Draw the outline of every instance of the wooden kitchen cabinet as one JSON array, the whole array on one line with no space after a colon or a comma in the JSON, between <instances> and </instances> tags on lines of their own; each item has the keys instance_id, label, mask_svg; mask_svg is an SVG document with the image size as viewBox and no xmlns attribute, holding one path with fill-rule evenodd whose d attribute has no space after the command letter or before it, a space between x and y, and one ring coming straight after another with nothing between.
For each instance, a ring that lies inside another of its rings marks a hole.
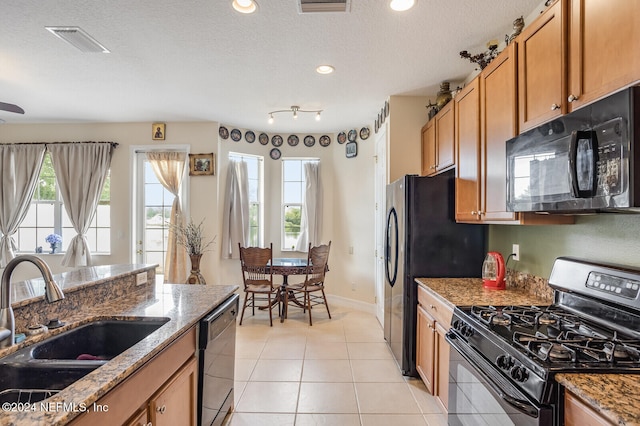
<instances>
[{"instance_id":1,"label":"wooden kitchen cabinet","mask_svg":"<svg viewBox=\"0 0 640 426\"><path fill-rule=\"evenodd\" d=\"M435 175L443 171L448 170L455 165L455 141L454 137L455 115L454 102L449 102L437 113L435 117L426 124L422 129L422 174L428 176Z\"/></svg>"},{"instance_id":2,"label":"wooden kitchen cabinet","mask_svg":"<svg viewBox=\"0 0 640 426\"><path fill-rule=\"evenodd\" d=\"M421 144L422 142L422 161L421 176L428 176L436 173L436 166L437 162L436 153L435 126L435 120L430 120L422 129Z\"/></svg>"},{"instance_id":3,"label":"wooden kitchen cabinet","mask_svg":"<svg viewBox=\"0 0 640 426\"><path fill-rule=\"evenodd\" d=\"M517 40L519 45L518 62L519 130L523 132L559 116L567 112L566 91L566 8L564 0L558 0L533 22L525 28Z\"/></svg>"},{"instance_id":4,"label":"wooden kitchen cabinet","mask_svg":"<svg viewBox=\"0 0 640 426\"><path fill-rule=\"evenodd\" d=\"M195 426L197 422L196 402L197 398L197 361L194 355L196 348L196 328L193 327L170 345L141 367L137 371L98 400L94 406L108 408L101 411L93 408L74 419L70 424L74 426L105 426L120 425L143 426L176 425Z\"/></svg>"},{"instance_id":5,"label":"wooden kitchen cabinet","mask_svg":"<svg viewBox=\"0 0 640 426\"><path fill-rule=\"evenodd\" d=\"M426 387L439 403L445 412L448 408L449 360L450 347L444 336L450 327L453 310L423 287L418 284L418 310L416 331L417 335L417 345L416 364L417 370Z\"/></svg>"},{"instance_id":6,"label":"wooden kitchen cabinet","mask_svg":"<svg viewBox=\"0 0 640 426\"><path fill-rule=\"evenodd\" d=\"M579 398L570 392L566 390L564 400L564 426L582 426L586 425L593 426L610 426L614 424L610 422L595 411L592 407L588 405Z\"/></svg>"},{"instance_id":7,"label":"wooden kitchen cabinet","mask_svg":"<svg viewBox=\"0 0 640 426\"><path fill-rule=\"evenodd\" d=\"M457 95L454 101L456 113L455 120L455 139L457 158L455 204L455 217L457 221L477 221L481 219L480 202L480 187L479 183L480 175L480 93L479 79L475 78L463 89Z\"/></svg>"},{"instance_id":8,"label":"wooden kitchen cabinet","mask_svg":"<svg viewBox=\"0 0 640 426\"><path fill-rule=\"evenodd\" d=\"M638 19L640 15L640 2L624 0L569 0L569 81L567 99L571 111L640 80L640 27Z\"/></svg>"},{"instance_id":9,"label":"wooden kitchen cabinet","mask_svg":"<svg viewBox=\"0 0 640 426\"><path fill-rule=\"evenodd\" d=\"M153 426L170 426L177 425L194 426L197 424L196 413L197 389L197 362L194 356L191 360L166 383L149 402L149 417Z\"/></svg>"},{"instance_id":10,"label":"wooden kitchen cabinet","mask_svg":"<svg viewBox=\"0 0 640 426\"><path fill-rule=\"evenodd\" d=\"M422 306L418 305L417 312L417 341L416 368L428 391L433 394L435 389L434 382L435 372L434 368L435 340L435 321Z\"/></svg>"}]
</instances>

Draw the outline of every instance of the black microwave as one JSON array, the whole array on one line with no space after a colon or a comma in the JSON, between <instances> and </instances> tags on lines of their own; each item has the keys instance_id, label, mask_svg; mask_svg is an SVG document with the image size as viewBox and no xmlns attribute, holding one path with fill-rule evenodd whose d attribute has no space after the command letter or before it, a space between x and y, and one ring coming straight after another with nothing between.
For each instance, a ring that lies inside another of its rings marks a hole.
<instances>
[{"instance_id":1,"label":"black microwave","mask_svg":"<svg viewBox=\"0 0 640 426\"><path fill-rule=\"evenodd\" d=\"M571 213L626 210L640 207L640 182L637 186L634 170L640 170L640 146L636 146L639 130L640 119L635 119L635 114L640 113L640 88L635 87L624 90L553 121L530 130L506 142L507 176L507 211L523 212Z\"/></svg>"}]
</instances>

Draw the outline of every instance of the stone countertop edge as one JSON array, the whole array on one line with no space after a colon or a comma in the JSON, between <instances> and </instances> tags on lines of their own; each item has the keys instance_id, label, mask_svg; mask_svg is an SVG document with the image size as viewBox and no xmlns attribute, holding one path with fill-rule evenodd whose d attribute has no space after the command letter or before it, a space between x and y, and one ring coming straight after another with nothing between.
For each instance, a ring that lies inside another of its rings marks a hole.
<instances>
[{"instance_id":1,"label":"stone countertop edge","mask_svg":"<svg viewBox=\"0 0 640 426\"><path fill-rule=\"evenodd\" d=\"M94 286L119 278L138 273L154 269L159 265L155 264L119 264L117 265L104 265L80 268L75 270L53 275L54 280L61 288L65 294L67 294ZM12 282L11 295L11 304L14 309L23 306L25 306L35 301L44 299L45 289L44 278L34 278L34 279Z\"/></svg>"},{"instance_id":2,"label":"stone countertop edge","mask_svg":"<svg viewBox=\"0 0 640 426\"><path fill-rule=\"evenodd\" d=\"M589 405L602 416L614 424L621 425L640 425L640 376L631 374L592 374L563 373L555 375L555 380Z\"/></svg>"},{"instance_id":3,"label":"stone countertop edge","mask_svg":"<svg viewBox=\"0 0 640 426\"><path fill-rule=\"evenodd\" d=\"M0 423L9 426L65 425L83 412L68 407L89 407L117 385L123 381L162 350L196 324L207 314L234 293L239 287L235 285L220 286L216 285L155 284L151 294L135 293L100 304L84 306L70 318L60 318L68 324L63 330L75 327L87 322L101 319L156 318L169 318L168 322L138 343L45 401L48 407L61 407L50 410L40 410L40 403L35 404L37 411L0 411ZM34 344L62 331L56 330L44 334L31 337L26 344ZM24 346L20 344L0 351L0 356L4 356ZM65 403L67 408L63 408L58 403Z\"/></svg>"},{"instance_id":4,"label":"stone countertop edge","mask_svg":"<svg viewBox=\"0 0 640 426\"><path fill-rule=\"evenodd\" d=\"M481 278L415 278L417 284L421 285L453 309L457 306L484 305L549 305L550 301L519 288L510 288L509 286L504 290L490 290L483 287Z\"/></svg>"}]
</instances>

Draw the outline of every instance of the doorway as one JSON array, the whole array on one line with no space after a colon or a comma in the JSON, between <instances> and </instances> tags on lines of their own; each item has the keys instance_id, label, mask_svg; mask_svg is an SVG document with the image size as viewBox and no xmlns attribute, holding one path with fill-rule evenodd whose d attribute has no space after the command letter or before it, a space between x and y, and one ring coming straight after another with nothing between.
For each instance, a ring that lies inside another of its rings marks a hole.
<instances>
[{"instance_id":1,"label":"doorway","mask_svg":"<svg viewBox=\"0 0 640 426\"><path fill-rule=\"evenodd\" d=\"M133 157L134 161L133 168L134 172L133 199L133 215L132 222L134 229L131 235L135 238L132 242L134 249L132 258L135 263L150 264L158 264L159 266L156 271L157 280L162 281L162 276L164 272L169 230L169 222L174 196L160 183L147 159L146 152L157 151L178 151L188 153L188 147L164 147L160 149L148 147L133 147ZM185 175L182 180L180 192L181 207L184 215L188 217L187 183L188 163L185 168Z\"/></svg>"},{"instance_id":2,"label":"doorway","mask_svg":"<svg viewBox=\"0 0 640 426\"><path fill-rule=\"evenodd\" d=\"M376 316L381 325L384 325L384 290L385 282L384 273L385 269L384 260L384 231L386 215L386 195L387 173L386 151L387 149L387 126L385 123L376 137L375 144L375 193L375 258L375 286Z\"/></svg>"}]
</instances>

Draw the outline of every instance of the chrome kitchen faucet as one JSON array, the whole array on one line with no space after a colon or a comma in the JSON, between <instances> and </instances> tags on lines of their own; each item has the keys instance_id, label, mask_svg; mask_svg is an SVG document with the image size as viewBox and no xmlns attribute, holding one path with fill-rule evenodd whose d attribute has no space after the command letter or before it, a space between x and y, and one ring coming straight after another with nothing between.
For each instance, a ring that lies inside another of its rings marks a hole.
<instances>
[{"instance_id":1,"label":"chrome kitchen faucet","mask_svg":"<svg viewBox=\"0 0 640 426\"><path fill-rule=\"evenodd\" d=\"M2 275L0 283L0 348L5 348L14 344L15 334L15 320L13 310L11 306L11 276L16 266L21 263L27 261L33 263L40 271L45 282L45 299L50 303L64 299L64 294L62 290L54 280L49 266L39 257L31 255L22 255L11 260L6 266Z\"/></svg>"}]
</instances>

